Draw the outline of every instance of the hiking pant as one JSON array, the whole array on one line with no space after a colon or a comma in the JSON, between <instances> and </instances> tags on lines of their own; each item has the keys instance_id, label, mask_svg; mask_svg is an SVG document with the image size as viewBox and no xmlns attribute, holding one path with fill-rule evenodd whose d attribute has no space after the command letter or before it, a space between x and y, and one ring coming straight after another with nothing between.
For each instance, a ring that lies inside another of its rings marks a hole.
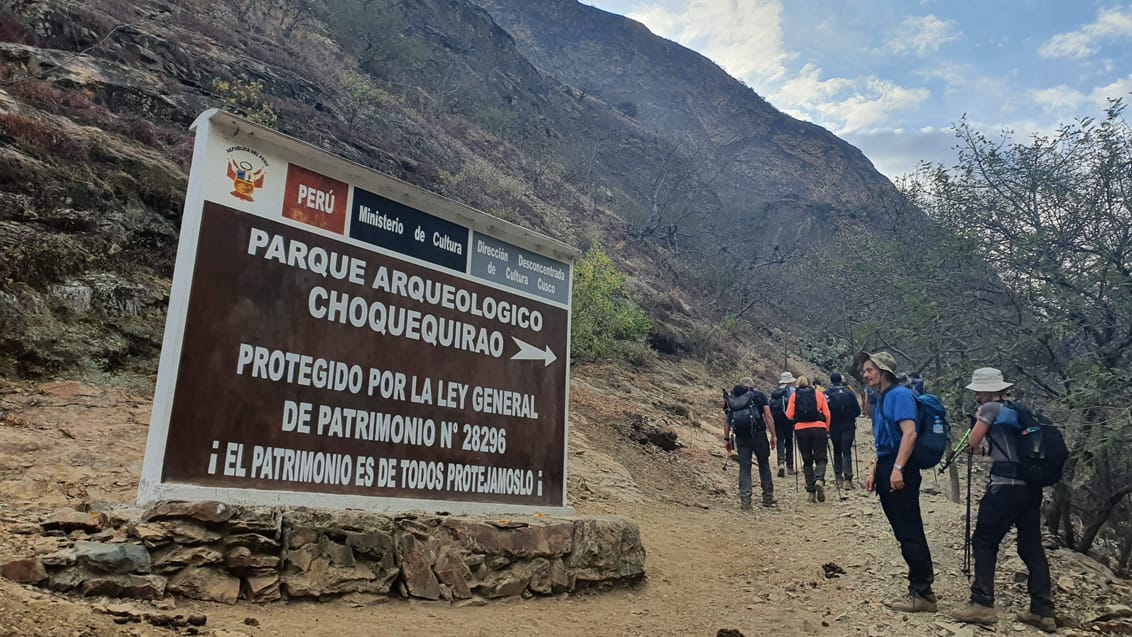
<instances>
[{"instance_id":1,"label":"hiking pant","mask_svg":"<svg viewBox=\"0 0 1132 637\"><path fill-rule=\"evenodd\" d=\"M795 430L795 437L801 457L807 492L814 492L816 481L820 479L824 483L828 459L827 446L828 434L824 426Z\"/></svg>"},{"instance_id":2,"label":"hiking pant","mask_svg":"<svg viewBox=\"0 0 1132 637\"><path fill-rule=\"evenodd\" d=\"M918 470L908 467L903 471L904 488L898 491L891 491L890 477L896 458L895 454L877 459L874 482L882 507L900 547L903 557L909 568L909 593L934 601L935 597L931 587L934 580L933 566L929 547L925 535L919 500L919 490L921 483L921 476Z\"/></svg>"},{"instance_id":3,"label":"hiking pant","mask_svg":"<svg viewBox=\"0 0 1132 637\"><path fill-rule=\"evenodd\" d=\"M853 460L855 433L855 423L836 423L831 426L830 434L833 450L833 471L835 479L843 479L851 482L853 476Z\"/></svg>"},{"instance_id":4,"label":"hiking pant","mask_svg":"<svg viewBox=\"0 0 1132 637\"><path fill-rule=\"evenodd\" d=\"M769 442L764 431L757 431L754 439L736 437L736 445L739 462L739 490L741 506L750 506L752 497L752 454L757 460L761 487L764 499L768 499L773 493L773 487L769 459L770 451Z\"/></svg>"},{"instance_id":5,"label":"hiking pant","mask_svg":"<svg viewBox=\"0 0 1132 637\"><path fill-rule=\"evenodd\" d=\"M786 424L776 424L775 428L777 437L777 462L778 466L786 466L793 471L794 467L794 423L791 422Z\"/></svg>"},{"instance_id":6,"label":"hiking pant","mask_svg":"<svg viewBox=\"0 0 1132 637\"><path fill-rule=\"evenodd\" d=\"M1042 489L1023 485L992 485L981 500L972 540L972 548L974 559L974 578L971 588L971 601L986 606L994 606L994 579L1000 543L1012 525L1017 527L1017 553L1028 569L1027 587L1030 597L1030 612L1043 617L1053 616L1054 612L1051 596L1051 581L1048 563L1041 541L1040 520Z\"/></svg>"}]
</instances>

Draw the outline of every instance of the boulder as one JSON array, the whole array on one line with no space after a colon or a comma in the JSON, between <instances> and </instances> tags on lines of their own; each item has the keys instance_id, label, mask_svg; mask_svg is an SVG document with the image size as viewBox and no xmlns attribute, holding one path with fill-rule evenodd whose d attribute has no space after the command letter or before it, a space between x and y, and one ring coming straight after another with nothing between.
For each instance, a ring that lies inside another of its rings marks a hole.
<instances>
[{"instance_id":1,"label":"boulder","mask_svg":"<svg viewBox=\"0 0 1132 637\"><path fill-rule=\"evenodd\" d=\"M143 510L137 508L116 506L118 507L109 507L99 512L99 522L105 528L115 528L127 526L132 523L140 519L143 514Z\"/></svg>"},{"instance_id":2,"label":"boulder","mask_svg":"<svg viewBox=\"0 0 1132 637\"><path fill-rule=\"evenodd\" d=\"M171 577L168 582L168 590L176 594L193 599L233 604L237 601L240 590L240 580L226 573L219 569L207 567L187 567Z\"/></svg>"},{"instance_id":3,"label":"boulder","mask_svg":"<svg viewBox=\"0 0 1132 637\"><path fill-rule=\"evenodd\" d=\"M282 522L282 513L279 509L272 507L244 507L231 507L231 516L227 522L227 528L230 534L256 534L275 540L280 537Z\"/></svg>"},{"instance_id":4,"label":"boulder","mask_svg":"<svg viewBox=\"0 0 1132 637\"><path fill-rule=\"evenodd\" d=\"M156 524L134 524L129 527L129 534L134 537L140 540L149 548L153 548L165 545L172 541L172 536L163 526Z\"/></svg>"},{"instance_id":5,"label":"boulder","mask_svg":"<svg viewBox=\"0 0 1132 637\"><path fill-rule=\"evenodd\" d=\"M645 551L640 540L639 529L636 524L625 518L616 515L574 520L574 551L566 558L566 565L573 577L579 582L632 582L644 576Z\"/></svg>"},{"instance_id":6,"label":"boulder","mask_svg":"<svg viewBox=\"0 0 1132 637\"><path fill-rule=\"evenodd\" d=\"M468 585L472 578L472 574L465 561L459 556L451 551L443 551L437 560L433 570L439 582L446 586L452 598L459 599L467 599L472 596Z\"/></svg>"},{"instance_id":7,"label":"boulder","mask_svg":"<svg viewBox=\"0 0 1132 637\"><path fill-rule=\"evenodd\" d=\"M188 520L170 520L157 523L172 540L179 544L188 545L200 544L216 542L223 537L222 533L206 527L199 523Z\"/></svg>"},{"instance_id":8,"label":"boulder","mask_svg":"<svg viewBox=\"0 0 1132 637\"><path fill-rule=\"evenodd\" d=\"M0 566L0 576L18 583L25 584L40 584L49 578L43 563L39 559L33 558L27 558L10 561Z\"/></svg>"},{"instance_id":9,"label":"boulder","mask_svg":"<svg viewBox=\"0 0 1132 637\"><path fill-rule=\"evenodd\" d=\"M77 530L94 533L102 529L98 514L65 509L51 514L40 523L44 531L60 531L67 533Z\"/></svg>"},{"instance_id":10,"label":"boulder","mask_svg":"<svg viewBox=\"0 0 1132 637\"><path fill-rule=\"evenodd\" d=\"M280 579L277 574L263 577L249 577L245 579L246 587L246 598L254 602L267 602L281 600L280 583Z\"/></svg>"},{"instance_id":11,"label":"boulder","mask_svg":"<svg viewBox=\"0 0 1132 637\"><path fill-rule=\"evenodd\" d=\"M280 562L280 557L273 555L254 554L248 547L238 546L228 551L223 560L225 565L231 572L239 574L255 571L261 572L276 569Z\"/></svg>"},{"instance_id":12,"label":"boulder","mask_svg":"<svg viewBox=\"0 0 1132 637\"><path fill-rule=\"evenodd\" d=\"M165 579L157 575L105 575L99 574L84 578L79 587L81 593L85 596L99 596L122 597L151 600L159 599L164 596L166 585Z\"/></svg>"},{"instance_id":13,"label":"boulder","mask_svg":"<svg viewBox=\"0 0 1132 637\"><path fill-rule=\"evenodd\" d=\"M226 547L247 547L254 553L265 553L278 555L281 547L280 543L276 540L262 534L249 532L232 535L223 538L223 545ZM314 541L318 541L316 536Z\"/></svg>"},{"instance_id":14,"label":"boulder","mask_svg":"<svg viewBox=\"0 0 1132 637\"><path fill-rule=\"evenodd\" d=\"M513 564L500 570L491 572L475 587L478 593L488 598L503 598L522 594L527 588L531 579L533 569L530 562L523 562Z\"/></svg>"},{"instance_id":15,"label":"boulder","mask_svg":"<svg viewBox=\"0 0 1132 637\"><path fill-rule=\"evenodd\" d=\"M185 519L208 524L214 524L228 521L232 515L232 509L226 504L214 501L186 502L173 501L157 503L144 513L143 519L148 521L175 520Z\"/></svg>"},{"instance_id":16,"label":"boulder","mask_svg":"<svg viewBox=\"0 0 1132 637\"><path fill-rule=\"evenodd\" d=\"M81 567L73 566L50 574L48 585L50 589L58 591L69 591L78 587L86 578L90 576L90 573Z\"/></svg>"},{"instance_id":17,"label":"boulder","mask_svg":"<svg viewBox=\"0 0 1132 637\"><path fill-rule=\"evenodd\" d=\"M436 555L435 549L428 540L420 538L416 535L411 533L398 533L396 540L398 561L401 565L401 573L409 595L423 599L436 600L440 598L439 582L432 568Z\"/></svg>"},{"instance_id":18,"label":"boulder","mask_svg":"<svg viewBox=\"0 0 1132 637\"><path fill-rule=\"evenodd\" d=\"M388 593L397 575L397 571L377 573L369 565L359 564L349 568L332 567L329 557L319 556L311 561L305 570L297 571L292 569L284 570L280 577L280 582L284 591L288 597L307 597L321 599L356 592L382 594Z\"/></svg>"},{"instance_id":19,"label":"boulder","mask_svg":"<svg viewBox=\"0 0 1132 637\"><path fill-rule=\"evenodd\" d=\"M74 550L78 563L94 571L121 574L135 572L144 573L149 572L151 565L150 555L146 548L138 544L124 543L111 543L80 541L75 543Z\"/></svg>"},{"instance_id":20,"label":"boulder","mask_svg":"<svg viewBox=\"0 0 1132 637\"><path fill-rule=\"evenodd\" d=\"M40 560L45 567L56 568L63 568L73 566L77 560L77 555L73 548L69 548L45 555L40 556Z\"/></svg>"},{"instance_id":21,"label":"boulder","mask_svg":"<svg viewBox=\"0 0 1132 637\"><path fill-rule=\"evenodd\" d=\"M469 552L522 558L564 556L572 551L574 533L574 522L565 520L537 520L512 526L502 526L469 519L453 518L444 520L443 525L449 529Z\"/></svg>"},{"instance_id":22,"label":"boulder","mask_svg":"<svg viewBox=\"0 0 1132 637\"><path fill-rule=\"evenodd\" d=\"M165 573L179 570L188 566L206 566L220 564L224 562L224 555L216 549L206 546L190 546L172 545L156 551L152 554L152 567L155 572Z\"/></svg>"}]
</instances>

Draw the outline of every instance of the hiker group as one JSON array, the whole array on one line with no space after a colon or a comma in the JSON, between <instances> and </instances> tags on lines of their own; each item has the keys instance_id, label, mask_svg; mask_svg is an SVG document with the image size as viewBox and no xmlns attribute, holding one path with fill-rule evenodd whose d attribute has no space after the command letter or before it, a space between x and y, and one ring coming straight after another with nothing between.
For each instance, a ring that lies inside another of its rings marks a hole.
<instances>
[{"instance_id":1,"label":"hiker group","mask_svg":"<svg viewBox=\"0 0 1132 637\"><path fill-rule=\"evenodd\" d=\"M856 394L844 384L841 374L831 373L829 390L821 391L804 376L796 378L789 372L783 372L770 396L754 388L753 378L745 377L724 397L726 418L724 437L727 451L736 455L740 466L739 477L740 509L750 510L752 500L752 461L757 460L763 505L768 507L776 505L770 461L770 448L776 449L778 478L788 473L797 477L796 467L800 464L809 503L826 501L825 480L831 446L833 453L833 471L837 490L853 490L853 473L855 421L861 410Z\"/></svg>"},{"instance_id":2,"label":"hiker group","mask_svg":"<svg viewBox=\"0 0 1132 637\"><path fill-rule=\"evenodd\" d=\"M933 588L934 570L920 506L921 473L966 455L970 490L970 456L985 452L993 461L988 487L979 505L974 531L970 533L970 499L969 494L965 550L975 558L969 604L950 613L956 621L990 625L999 619L994 606L994 576L1000 543L1012 527L1017 529L1018 553L1028 569L1029 609L1016 618L1049 633L1056 630L1049 569L1040 535L1040 511L1043 487L1057 482L1068 453L1060 433L1030 408L1009 399L1010 384L996 368L975 369L966 388L974 393L977 406L968 430L944 461L951 440L945 410L937 397L925 391L922 377L897 373L895 358L887 352L859 353L854 362L866 386L860 401L838 372L830 375L829 389L819 389L821 384L783 371L769 397L755 388L754 379L746 377L724 396L726 449L738 458L740 509L752 509L752 462L757 460L764 507L776 506L769 450L776 448L777 477L794 474L797 489L799 468L804 477L807 503L825 502L828 452L832 451L834 480L838 491L854 489L856 417L863 413L871 418L875 449L874 459L865 475L865 489L877 495L908 568L908 592L885 605L901 612L935 612L938 608Z\"/></svg>"}]
</instances>

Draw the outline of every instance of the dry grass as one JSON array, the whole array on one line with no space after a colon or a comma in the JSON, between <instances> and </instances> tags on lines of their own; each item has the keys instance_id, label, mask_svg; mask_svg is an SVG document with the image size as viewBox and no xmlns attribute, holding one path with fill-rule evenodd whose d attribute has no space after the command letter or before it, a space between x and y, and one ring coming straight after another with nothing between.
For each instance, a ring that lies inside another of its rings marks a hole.
<instances>
[{"instance_id":1,"label":"dry grass","mask_svg":"<svg viewBox=\"0 0 1132 637\"><path fill-rule=\"evenodd\" d=\"M6 136L22 149L34 153L42 153L75 161L84 161L89 157L89 151L84 141L72 137L60 128L48 124L41 120L18 113L0 113L0 135Z\"/></svg>"}]
</instances>

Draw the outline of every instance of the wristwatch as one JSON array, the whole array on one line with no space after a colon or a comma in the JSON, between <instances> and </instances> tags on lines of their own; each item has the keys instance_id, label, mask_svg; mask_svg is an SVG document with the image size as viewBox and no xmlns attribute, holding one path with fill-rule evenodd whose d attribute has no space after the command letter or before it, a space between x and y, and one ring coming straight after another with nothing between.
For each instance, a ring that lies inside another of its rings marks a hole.
<instances>
[{"instance_id":1,"label":"wristwatch","mask_svg":"<svg viewBox=\"0 0 1132 637\"><path fill-rule=\"evenodd\" d=\"M904 467L901 465L897 463L894 463L894 468L897 470L902 472Z\"/></svg>"}]
</instances>

